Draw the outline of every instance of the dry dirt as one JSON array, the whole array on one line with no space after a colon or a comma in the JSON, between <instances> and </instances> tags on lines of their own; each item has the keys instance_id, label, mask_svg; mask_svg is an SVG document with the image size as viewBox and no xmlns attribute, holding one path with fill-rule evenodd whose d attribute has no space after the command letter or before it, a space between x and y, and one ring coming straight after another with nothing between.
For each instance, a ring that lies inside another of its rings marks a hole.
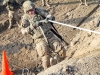
<instances>
[{"instance_id":1,"label":"dry dirt","mask_svg":"<svg viewBox=\"0 0 100 75\"><path fill-rule=\"evenodd\" d=\"M15 72L14 73L14 75L20 75L22 74L22 70L23 68L27 68L31 71L31 75L34 75L38 73L38 75L100 75L100 35L84 31L75 29L68 27L63 26L56 24L53 25L58 29L60 35L69 43L68 49L66 51L66 59L58 64L53 66L49 68L45 71L43 71L43 68L42 68L40 59L37 56L36 50L35 49L35 45L32 41L32 37L31 39L30 35L22 35L20 31L20 27L19 29L16 24L14 24L12 29L7 29L8 25L8 18L6 9L4 7L0 7L0 69L1 71L2 51L2 50L6 50L8 60L11 71ZM89 6L84 6L86 5L79 6L79 3L81 3L77 0L50 0L51 7L50 8L46 7L42 7L48 10L55 16L56 20L56 21L84 28L96 31L100 31L99 27L96 27L96 24L98 19L100 15L100 9L98 4L98 0L94 0L88 1ZM35 3L36 7L41 7L41 2L42 1L38 0ZM21 12L18 13L21 14ZM74 45L71 44L73 43ZM42 71L44 72L41 72Z\"/></svg>"}]
</instances>

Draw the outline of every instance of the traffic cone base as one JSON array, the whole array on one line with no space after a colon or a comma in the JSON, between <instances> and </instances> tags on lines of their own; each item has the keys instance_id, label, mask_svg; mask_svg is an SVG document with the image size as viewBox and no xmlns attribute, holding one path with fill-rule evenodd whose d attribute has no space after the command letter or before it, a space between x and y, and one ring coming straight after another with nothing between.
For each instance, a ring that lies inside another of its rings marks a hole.
<instances>
[{"instance_id":1,"label":"traffic cone base","mask_svg":"<svg viewBox=\"0 0 100 75\"><path fill-rule=\"evenodd\" d=\"M9 70L8 62L6 56L6 51L3 51L2 60L2 70L1 75L12 75L14 73Z\"/></svg>"}]
</instances>

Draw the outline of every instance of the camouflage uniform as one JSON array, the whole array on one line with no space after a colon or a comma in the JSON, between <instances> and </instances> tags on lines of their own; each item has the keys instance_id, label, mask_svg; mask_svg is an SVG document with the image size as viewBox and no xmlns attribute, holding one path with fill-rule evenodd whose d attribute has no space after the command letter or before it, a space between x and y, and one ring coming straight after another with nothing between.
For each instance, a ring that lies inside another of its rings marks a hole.
<instances>
[{"instance_id":1,"label":"camouflage uniform","mask_svg":"<svg viewBox=\"0 0 100 75\"><path fill-rule=\"evenodd\" d=\"M56 58L55 60L59 62L60 60L57 59L61 57L58 55L62 52L63 53L62 49L61 51L62 46L60 42L62 41L54 35L54 34L50 29L52 28L51 23L38 23L38 21L44 20L48 15L49 14L48 11L44 10L45 9L35 8L35 13L33 15L29 15L26 10L27 10L27 8L25 9L24 7L24 15L22 17L22 28L23 26L22 31L24 31L25 29L25 32L24 33L22 32L23 34L25 33L29 33L32 37L34 39L34 43L36 43L36 49L39 56L39 58L40 56L42 60L42 64L45 70L46 69L51 65L49 64L53 65L52 60L53 58L50 60L51 56L52 56L52 52L55 52L54 56L53 57L55 57ZM43 35L43 32L42 34L40 27L39 29L39 24L43 30L44 33L48 41L48 42L46 41ZM27 6L28 2L27 0L23 5L23 7ZM30 4L30 5L34 7L34 5Z\"/></svg>"}]
</instances>

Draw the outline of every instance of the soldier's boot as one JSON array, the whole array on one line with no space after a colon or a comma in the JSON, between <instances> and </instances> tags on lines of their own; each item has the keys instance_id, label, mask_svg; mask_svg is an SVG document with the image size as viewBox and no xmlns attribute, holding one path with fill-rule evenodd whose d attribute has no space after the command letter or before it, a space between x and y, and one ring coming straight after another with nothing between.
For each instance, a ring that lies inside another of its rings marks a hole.
<instances>
[{"instance_id":1,"label":"soldier's boot","mask_svg":"<svg viewBox=\"0 0 100 75\"><path fill-rule=\"evenodd\" d=\"M9 27L7 28L11 29L13 21L14 15L14 11L12 11L13 9L13 7L10 7L8 4L7 7L6 7L8 12L9 22ZM10 11L10 9L11 9L11 10Z\"/></svg>"},{"instance_id":2,"label":"soldier's boot","mask_svg":"<svg viewBox=\"0 0 100 75\"><path fill-rule=\"evenodd\" d=\"M57 64L57 57L53 57L55 58L51 57L50 60L50 66L52 66L56 64Z\"/></svg>"}]
</instances>

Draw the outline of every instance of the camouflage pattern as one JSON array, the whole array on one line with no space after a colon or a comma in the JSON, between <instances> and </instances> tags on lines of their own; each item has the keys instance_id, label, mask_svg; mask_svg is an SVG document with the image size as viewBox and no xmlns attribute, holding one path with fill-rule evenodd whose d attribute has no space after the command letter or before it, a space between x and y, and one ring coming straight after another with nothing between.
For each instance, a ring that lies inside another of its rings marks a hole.
<instances>
[{"instance_id":1,"label":"camouflage pattern","mask_svg":"<svg viewBox=\"0 0 100 75\"><path fill-rule=\"evenodd\" d=\"M49 66L53 64L53 62L51 61L54 61L50 58L52 58L52 53L56 53L54 60L56 57L56 61L60 61L59 62L61 61L57 59L62 57L62 56L60 57L59 55L62 50L63 52L62 48L61 41L58 37L56 37L52 31L50 29L52 28L51 23L41 23L38 25L37 26L37 22L43 20L48 16L46 15L49 15L48 11L45 10L40 8L35 8L35 13L31 15L29 15L29 14L25 12L23 16L22 17L22 21L24 21L28 22L31 24L29 25L25 28L23 28L23 22L22 22L21 26L22 26L23 30L27 28L28 29L30 30L27 30L27 34L28 32L34 40L34 43L36 43L36 49L38 54L42 61L42 64L44 68L44 70L48 68ZM42 32L41 31L39 27L39 25L40 25L43 30L46 37L48 41L48 42L46 41L44 37Z\"/></svg>"},{"instance_id":2,"label":"camouflage pattern","mask_svg":"<svg viewBox=\"0 0 100 75\"><path fill-rule=\"evenodd\" d=\"M48 55L44 55L42 58L42 64L45 71L49 66L50 68L50 56Z\"/></svg>"}]
</instances>

